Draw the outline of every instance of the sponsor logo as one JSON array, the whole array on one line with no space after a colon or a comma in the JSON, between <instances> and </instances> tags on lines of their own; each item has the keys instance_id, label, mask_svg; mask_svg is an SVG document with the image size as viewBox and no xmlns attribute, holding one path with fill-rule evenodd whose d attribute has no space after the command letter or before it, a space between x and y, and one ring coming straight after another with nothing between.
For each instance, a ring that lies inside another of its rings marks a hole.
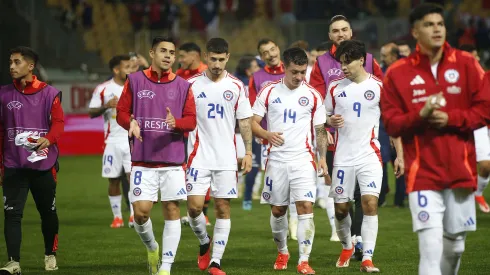
<instances>
[{"instance_id":1,"label":"sponsor logo","mask_svg":"<svg viewBox=\"0 0 490 275\"><path fill-rule=\"evenodd\" d=\"M147 130L161 132L170 132L172 129L165 121L164 119L156 118L138 118L137 121L140 126L143 130Z\"/></svg>"},{"instance_id":2,"label":"sponsor logo","mask_svg":"<svg viewBox=\"0 0 490 275\"><path fill-rule=\"evenodd\" d=\"M447 87L447 93L452 94L460 94L461 92L461 88L457 86L453 86L455 85Z\"/></svg>"},{"instance_id":3,"label":"sponsor logo","mask_svg":"<svg viewBox=\"0 0 490 275\"><path fill-rule=\"evenodd\" d=\"M347 97L345 91L343 91L337 96L340 97Z\"/></svg>"},{"instance_id":4,"label":"sponsor logo","mask_svg":"<svg viewBox=\"0 0 490 275\"><path fill-rule=\"evenodd\" d=\"M302 106L307 106L309 104L309 100L308 98L303 96L304 97L300 97L298 101L299 105Z\"/></svg>"},{"instance_id":5,"label":"sponsor logo","mask_svg":"<svg viewBox=\"0 0 490 275\"><path fill-rule=\"evenodd\" d=\"M425 95L426 94L426 90L424 89L414 89L413 92L413 97Z\"/></svg>"},{"instance_id":6,"label":"sponsor logo","mask_svg":"<svg viewBox=\"0 0 490 275\"><path fill-rule=\"evenodd\" d=\"M230 195L236 195L237 194L235 188L234 187L233 189L226 194Z\"/></svg>"},{"instance_id":7,"label":"sponsor logo","mask_svg":"<svg viewBox=\"0 0 490 275\"><path fill-rule=\"evenodd\" d=\"M201 92L198 96L197 98L199 99L200 98L207 98L206 94L203 92Z\"/></svg>"},{"instance_id":8,"label":"sponsor logo","mask_svg":"<svg viewBox=\"0 0 490 275\"><path fill-rule=\"evenodd\" d=\"M184 195L186 195L187 194L184 188L181 188L177 194L177 196Z\"/></svg>"},{"instance_id":9,"label":"sponsor logo","mask_svg":"<svg viewBox=\"0 0 490 275\"><path fill-rule=\"evenodd\" d=\"M311 191L307 193L304 195L304 197L313 198L313 195Z\"/></svg>"},{"instance_id":10,"label":"sponsor logo","mask_svg":"<svg viewBox=\"0 0 490 275\"><path fill-rule=\"evenodd\" d=\"M374 99L375 97L375 93L373 91L369 90L365 92L364 95L365 99L369 100L370 101Z\"/></svg>"},{"instance_id":11,"label":"sponsor logo","mask_svg":"<svg viewBox=\"0 0 490 275\"><path fill-rule=\"evenodd\" d=\"M418 214L418 218L421 222L425 222L428 221L430 216L428 212L424 211L420 211Z\"/></svg>"},{"instance_id":12,"label":"sponsor logo","mask_svg":"<svg viewBox=\"0 0 490 275\"><path fill-rule=\"evenodd\" d=\"M142 90L137 93L138 98L141 99L145 98L154 99L152 98L156 95L153 91L147 90Z\"/></svg>"},{"instance_id":13,"label":"sponsor logo","mask_svg":"<svg viewBox=\"0 0 490 275\"><path fill-rule=\"evenodd\" d=\"M374 181L372 182L369 184L368 183L368 187L375 188L376 188L376 185Z\"/></svg>"},{"instance_id":14,"label":"sponsor logo","mask_svg":"<svg viewBox=\"0 0 490 275\"><path fill-rule=\"evenodd\" d=\"M24 105L20 102L16 101L12 101L8 103L7 106L9 110L16 109L18 110Z\"/></svg>"},{"instance_id":15,"label":"sponsor logo","mask_svg":"<svg viewBox=\"0 0 490 275\"><path fill-rule=\"evenodd\" d=\"M233 92L232 92L228 90L224 92L223 95L224 99L228 101L231 101L233 98L234 97Z\"/></svg>"},{"instance_id":16,"label":"sponsor logo","mask_svg":"<svg viewBox=\"0 0 490 275\"><path fill-rule=\"evenodd\" d=\"M450 69L445 71L444 76L445 80L449 83L456 83L459 79L459 72L454 69Z\"/></svg>"},{"instance_id":17,"label":"sponsor logo","mask_svg":"<svg viewBox=\"0 0 490 275\"><path fill-rule=\"evenodd\" d=\"M282 103L280 98L279 97L277 98L276 99L271 102L273 103Z\"/></svg>"},{"instance_id":18,"label":"sponsor logo","mask_svg":"<svg viewBox=\"0 0 490 275\"><path fill-rule=\"evenodd\" d=\"M414 79L410 82L410 85L414 86L415 85L420 85L425 84L425 82L421 76L420 75L416 75Z\"/></svg>"},{"instance_id":19,"label":"sponsor logo","mask_svg":"<svg viewBox=\"0 0 490 275\"><path fill-rule=\"evenodd\" d=\"M140 196L142 192L140 188L138 187L137 187L133 190L133 194L136 196Z\"/></svg>"},{"instance_id":20,"label":"sponsor logo","mask_svg":"<svg viewBox=\"0 0 490 275\"><path fill-rule=\"evenodd\" d=\"M173 251L169 251L162 254L165 256L173 257L175 255L171 252Z\"/></svg>"},{"instance_id":21,"label":"sponsor logo","mask_svg":"<svg viewBox=\"0 0 490 275\"><path fill-rule=\"evenodd\" d=\"M428 98L428 96L422 96L424 97L414 98L412 99L412 103L426 102Z\"/></svg>"},{"instance_id":22,"label":"sponsor logo","mask_svg":"<svg viewBox=\"0 0 490 275\"><path fill-rule=\"evenodd\" d=\"M9 141L13 141L17 135L26 132L32 132L32 135L43 137L48 133L47 130L42 129L24 128L11 128L7 129L7 134Z\"/></svg>"},{"instance_id":23,"label":"sponsor logo","mask_svg":"<svg viewBox=\"0 0 490 275\"><path fill-rule=\"evenodd\" d=\"M304 240L306 241L302 241L301 244L310 245L311 245L311 241L309 240Z\"/></svg>"},{"instance_id":24,"label":"sponsor logo","mask_svg":"<svg viewBox=\"0 0 490 275\"><path fill-rule=\"evenodd\" d=\"M476 224L475 219L474 221L473 217L471 217L465 222L464 226L471 226Z\"/></svg>"},{"instance_id":25,"label":"sponsor logo","mask_svg":"<svg viewBox=\"0 0 490 275\"><path fill-rule=\"evenodd\" d=\"M223 240L219 240L221 241L215 241L215 244L222 245L224 246L225 245L225 241Z\"/></svg>"},{"instance_id":26,"label":"sponsor logo","mask_svg":"<svg viewBox=\"0 0 490 275\"><path fill-rule=\"evenodd\" d=\"M337 68L331 68L333 69L329 69L327 72L327 73L329 77L334 76L332 75L338 76L342 75L342 70Z\"/></svg>"}]
</instances>

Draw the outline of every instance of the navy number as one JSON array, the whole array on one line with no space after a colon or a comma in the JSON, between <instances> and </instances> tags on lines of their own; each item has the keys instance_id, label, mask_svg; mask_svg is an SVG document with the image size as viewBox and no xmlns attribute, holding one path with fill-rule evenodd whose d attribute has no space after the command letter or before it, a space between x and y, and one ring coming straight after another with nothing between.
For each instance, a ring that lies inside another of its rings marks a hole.
<instances>
[{"instance_id":1,"label":"navy number","mask_svg":"<svg viewBox=\"0 0 490 275\"><path fill-rule=\"evenodd\" d=\"M273 191L272 190L272 186L273 182L270 178L269 180L269 177L266 177L266 180L265 185L269 187L269 192Z\"/></svg>"},{"instance_id":2,"label":"navy number","mask_svg":"<svg viewBox=\"0 0 490 275\"><path fill-rule=\"evenodd\" d=\"M223 118L224 116L224 107L219 104L217 104L209 103L208 106L209 107L208 114L208 118L212 119L216 118L216 114L217 114Z\"/></svg>"},{"instance_id":3,"label":"navy number","mask_svg":"<svg viewBox=\"0 0 490 275\"><path fill-rule=\"evenodd\" d=\"M338 170L337 174L337 178L340 179L340 183L341 185L343 184L344 176L344 171L342 170Z\"/></svg>"},{"instance_id":4,"label":"navy number","mask_svg":"<svg viewBox=\"0 0 490 275\"><path fill-rule=\"evenodd\" d=\"M141 184L141 182L142 172L140 171L136 171L134 175L134 184L137 185Z\"/></svg>"},{"instance_id":5,"label":"navy number","mask_svg":"<svg viewBox=\"0 0 490 275\"><path fill-rule=\"evenodd\" d=\"M361 109L361 103L357 102L354 102L353 107L353 109L356 113L357 111L357 117L360 117Z\"/></svg>"},{"instance_id":6,"label":"navy number","mask_svg":"<svg viewBox=\"0 0 490 275\"><path fill-rule=\"evenodd\" d=\"M284 112L284 121L282 122L286 123L287 119L288 118L292 119L294 124L296 121L296 111L294 111L291 109L285 109Z\"/></svg>"},{"instance_id":7,"label":"navy number","mask_svg":"<svg viewBox=\"0 0 490 275\"><path fill-rule=\"evenodd\" d=\"M189 174L192 178L193 176L194 182L196 182L198 174L198 170L194 168L191 168L187 170L187 174Z\"/></svg>"},{"instance_id":8,"label":"navy number","mask_svg":"<svg viewBox=\"0 0 490 275\"><path fill-rule=\"evenodd\" d=\"M103 163L105 166L106 162L109 162L112 167L113 163L113 157L110 155L104 155Z\"/></svg>"},{"instance_id":9,"label":"navy number","mask_svg":"<svg viewBox=\"0 0 490 275\"><path fill-rule=\"evenodd\" d=\"M428 203L427 199L428 198L419 192L421 191L418 191L417 194L418 199L418 203L420 207L426 207Z\"/></svg>"}]
</instances>

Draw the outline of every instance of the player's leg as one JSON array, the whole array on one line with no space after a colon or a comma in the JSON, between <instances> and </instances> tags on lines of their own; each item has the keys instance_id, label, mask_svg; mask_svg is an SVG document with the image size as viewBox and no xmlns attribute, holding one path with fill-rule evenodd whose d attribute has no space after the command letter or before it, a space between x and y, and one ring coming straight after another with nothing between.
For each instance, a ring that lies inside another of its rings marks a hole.
<instances>
[{"instance_id":1,"label":"player's leg","mask_svg":"<svg viewBox=\"0 0 490 275\"><path fill-rule=\"evenodd\" d=\"M352 215L353 219L351 227L351 233L352 239L354 243L355 248L354 249L354 253L352 257L360 261L362 260L363 249L362 230L362 226L364 215L362 204L361 193L359 185L356 179L354 195L354 203L350 210L350 214Z\"/></svg>"},{"instance_id":2,"label":"player's leg","mask_svg":"<svg viewBox=\"0 0 490 275\"><path fill-rule=\"evenodd\" d=\"M443 196L441 191L423 190L409 193L409 205L412 217L413 229L418 234L420 258L419 263L419 275L441 275L440 265L443 252L443 219L445 208ZM408 185L414 184L407 181Z\"/></svg>"},{"instance_id":3,"label":"player's leg","mask_svg":"<svg viewBox=\"0 0 490 275\"><path fill-rule=\"evenodd\" d=\"M20 264L20 252L22 235L21 224L25 204L27 199L29 188L28 178L20 169L4 168L3 182L2 187L4 199L4 234L6 245L8 261L9 261L0 271L7 271L13 274L21 274Z\"/></svg>"},{"instance_id":4,"label":"player's leg","mask_svg":"<svg viewBox=\"0 0 490 275\"><path fill-rule=\"evenodd\" d=\"M202 169L198 169L189 167L187 170L186 181L187 181L186 188L188 196L187 199L187 207L189 219L189 225L198 239L200 244L200 250L198 256L198 267L203 271L207 269L211 260L210 255L211 239L206 228L206 219L203 212L203 208L206 194L210 188L211 176L211 171Z\"/></svg>"},{"instance_id":5,"label":"player's leg","mask_svg":"<svg viewBox=\"0 0 490 275\"><path fill-rule=\"evenodd\" d=\"M121 204L122 198L120 184L121 183L120 176L122 172L123 168L122 155L120 149L116 143L110 143L105 146L103 158L103 168L102 175L104 178L108 178L109 183L108 190L109 200L111 208L113 215L113 221L110 226L113 228L118 228L123 226L124 224L122 217Z\"/></svg>"},{"instance_id":6,"label":"player's leg","mask_svg":"<svg viewBox=\"0 0 490 275\"><path fill-rule=\"evenodd\" d=\"M477 157L478 167L478 174L477 189L475 193L475 200L478 204L481 211L485 213L490 213L490 208L483 195L485 189L489 182L490 176L490 131L486 126L481 128L474 131L475 145L475 149Z\"/></svg>"},{"instance_id":7,"label":"player's leg","mask_svg":"<svg viewBox=\"0 0 490 275\"><path fill-rule=\"evenodd\" d=\"M468 189L447 189L443 191L446 208L444 215L443 253L440 266L441 266L441 274L457 274L460 266L461 257L465 249L466 232L476 230L476 212L472 190Z\"/></svg>"},{"instance_id":8,"label":"player's leg","mask_svg":"<svg viewBox=\"0 0 490 275\"><path fill-rule=\"evenodd\" d=\"M131 166L132 166L131 161L131 154L129 144L130 143L124 142L125 143L119 144L121 152L121 156L123 171L122 177L121 175L122 189L123 195L128 204L130 212L130 216L128 221L128 225L131 229L134 225L134 213L132 205L129 200L130 184L129 185Z\"/></svg>"},{"instance_id":9,"label":"player's leg","mask_svg":"<svg viewBox=\"0 0 490 275\"><path fill-rule=\"evenodd\" d=\"M181 236L181 227L179 201L187 200L186 183L186 173L180 166L174 170L158 171L160 187L161 198L165 223L162 242L162 264L159 270L162 274L169 274L176 255Z\"/></svg>"},{"instance_id":10,"label":"player's leg","mask_svg":"<svg viewBox=\"0 0 490 275\"><path fill-rule=\"evenodd\" d=\"M129 180L128 175L131 173L126 173L125 171L127 170L124 170L121 175L120 177L121 181L122 193L126 209L130 209L129 194Z\"/></svg>"},{"instance_id":11,"label":"player's leg","mask_svg":"<svg viewBox=\"0 0 490 275\"><path fill-rule=\"evenodd\" d=\"M245 189L242 208L245 210L250 211L252 208L252 193L254 188L255 180L259 173L261 162L261 145L257 143L254 138L252 141L252 169L245 177Z\"/></svg>"},{"instance_id":12,"label":"player's leg","mask_svg":"<svg viewBox=\"0 0 490 275\"><path fill-rule=\"evenodd\" d=\"M203 207L203 211L202 211L205 217L206 221L206 226L211 226L211 224L209 220L208 215L209 204L211 200L211 194L210 189L208 189L206 195L205 194L205 199Z\"/></svg>"},{"instance_id":13,"label":"player's leg","mask_svg":"<svg viewBox=\"0 0 490 275\"><path fill-rule=\"evenodd\" d=\"M381 188L378 201L378 206L382 207L386 205L386 196L389 190L388 181L388 171L387 173L388 167L388 162L383 162L382 167L383 172L382 179Z\"/></svg>"},{"instance_id":14,"label":"player's leg","mask_svg":"<svg viewBox=\"0 0 490 275\"><path fill-rule=\"evenodd\" d=\"M333 172L333 159L334 155L333 151L327 151L327 157L328 175L325 176L325 182L329 185L325 185L325 197L326 205L325 207L326 211L332 231L330 241L336 241L334 242L340 241L337 234L335 224L335 210L334 199L329 196L331 188L332 183L332 179L331 176Z\"/></svg>"},{"instance_id":15,"label":"player's leg","mask_svg":"<svg viewBox=\"0 0 490 275\"><path fill-rule=\"evenodd\" d=\"M289 235L292 240L297 240L297 233L298 221L298 217L295 200L293 199L290 200L289 209ZM291 194L290 193L290 198L292 198Z\"/></svg>"}]
</instances>

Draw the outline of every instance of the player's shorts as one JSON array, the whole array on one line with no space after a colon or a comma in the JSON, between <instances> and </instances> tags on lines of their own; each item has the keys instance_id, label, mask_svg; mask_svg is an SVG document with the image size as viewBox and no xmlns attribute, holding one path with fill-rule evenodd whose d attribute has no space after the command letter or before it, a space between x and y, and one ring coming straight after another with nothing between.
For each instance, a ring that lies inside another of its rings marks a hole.
<instances>
[{"instance_id":1,"label":"player's shorts","mask_svg":"<svg viewBox=\"0 0 490 275\"><path fill-rule=\"evenodd\" d=\"M117 143L110 143L106 144L102 161L103 161L102 174L102 178L119 178L121 175L124 168L125 173L129 173L131 170L131 157L130 150L128 142L119 142Z\"/></svg>"},{"instance_id":2,"label":"player's shorts","mask_svg":"<svg viewBox=\"0 0 490 275\"><path fill-rule=\"evenodd\" d=\"M179 166L162 168L150 168L135 166L133 166L131 171L130 182L130 202L141 201L151 201L155 202L158 201L158 191L160 191L160 201L172 201L185 200L187 199L187 195L185 183L185 172L182 167Z\"/></svg>"},{"instance_id":3,"label":"player's shorts","mask_svg":"<svg viewBox=\"0 0 490 275\"><path fill-rule=\"evenodd\" d=\"M474 132L475 146L477 158L477 162L490 160L490 129L486 126L473 131Z\"/></svg>"},{"instance_id":4,"label":"player's shorts","mask_svg":"<svg viewBox=\"0 0 490 275\"><path fill-rule=\"evenodd\" d=\"M428 190L409 192L409 202L412 218L414 232L428 228L443 228L445 232L453 234L468 231L476 231L476 211L475 207L474 194L472 190L460 188L458 189L446 189L438 191Z\"/></svg>"},{"instance_id":5,"label":"player's shorts","mask_svg":"<svg viewBox=\"0 0 490 275\"><path fill-rule=\"evenodd\" d=\"M189 167L187 170L186 181L186 190L189 196L193 195L200 196L205 196L209 188L212 197L219 198L237 198L237 171L229 170L209 170Z\"/></svg>"},{"instance_id":6,"label":"player's shorts","mask_svg":"<svg viewBox=\"0 0 490 275\"><path fill-rule=\"evenodd\" d=\"M260 157L261 165L261 169L263 172L266 168L267 159L268 155L267 148L268 150L268 145L261 145L261 159Z\"/></svg>"},{"instance_id":7,"label":"player's shorts","mask_svg":"<svg viewBox=\"0 0 490 275\"><path fill-rule=\"evenodd\" d=\"M354 195L356 187L356 178L359 185L361 196L366 195L372 195L378 197L381 189L382 183L383 171L381 163L379 161L375 162L367 162L367 163L354 166L334 166L332 174L332 183L329 196L333 198L336 203L345 203L354 200Z\"/></svg>"},{"instance_id":8,"label":"player's shorts","mask_svg":"<svg viewBox=\"0 0 490 275\"><path fill-rule=\"evenodd\" d=\"M237 156L238 159L242 159L245 157L246 151L244 143L242 137L240 133L236 133L238 134L235 134L235 142L236 146Z\"/></svg>"},{"instance_id":9,"label":"player's shorts","mask_svg":"<svg viewBox=\"0 0 490 275\"><path fill-rule=\"evenodd\" d=\"M277 206L285 206L289 205L290 201L298 202L299 201L308 201L314 203L316 195L316 188L317 174L312 162L308 161L296 162L281 162L272 160L268 160L265 172L265 182L262 193L261 200L261 204L269 204Z\"/></svg>"}]
</instances>

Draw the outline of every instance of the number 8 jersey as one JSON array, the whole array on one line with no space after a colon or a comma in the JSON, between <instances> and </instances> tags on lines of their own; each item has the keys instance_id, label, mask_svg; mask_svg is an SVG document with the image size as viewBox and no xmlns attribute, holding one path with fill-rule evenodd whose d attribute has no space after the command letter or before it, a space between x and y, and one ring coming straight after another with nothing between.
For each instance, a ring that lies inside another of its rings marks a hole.
<instances>
[{"instance_id":1,"label":"number 8 jersey","mask_svg":"<svg viewBox=\"0 0 490 275\"><path fill-rule=\"evenodd\" d=\"M194 131L190 132L188 142L188 167L211 170L237 170L237 156L235 134L236 120L248 118L253 115L249 101L246 95L243 83L239 80L225 71L226 76L217 82L213 82L204 72L189 79L195 99L196 107L197 125Z\"/></svg>"},{"instance_id":2,"label":"number 8 jersey","mask_svg":"<svg viewBox=\"0 0 490 275\"><path fill-rule=\"evenodd\" d=\"M381 161L380 148L380 144L378 140L378 135L380 116L380 97L382 89L382 82L374 76L370 74L368 78L360 83L356 83L344 77L331 82L329 86L325 101L326 112L328 116L336 114L341 115L344 120L344 127L336 129L335 138L335 145L334 166L353 166L372 161Z\"/></svg>"}]
</instances>

